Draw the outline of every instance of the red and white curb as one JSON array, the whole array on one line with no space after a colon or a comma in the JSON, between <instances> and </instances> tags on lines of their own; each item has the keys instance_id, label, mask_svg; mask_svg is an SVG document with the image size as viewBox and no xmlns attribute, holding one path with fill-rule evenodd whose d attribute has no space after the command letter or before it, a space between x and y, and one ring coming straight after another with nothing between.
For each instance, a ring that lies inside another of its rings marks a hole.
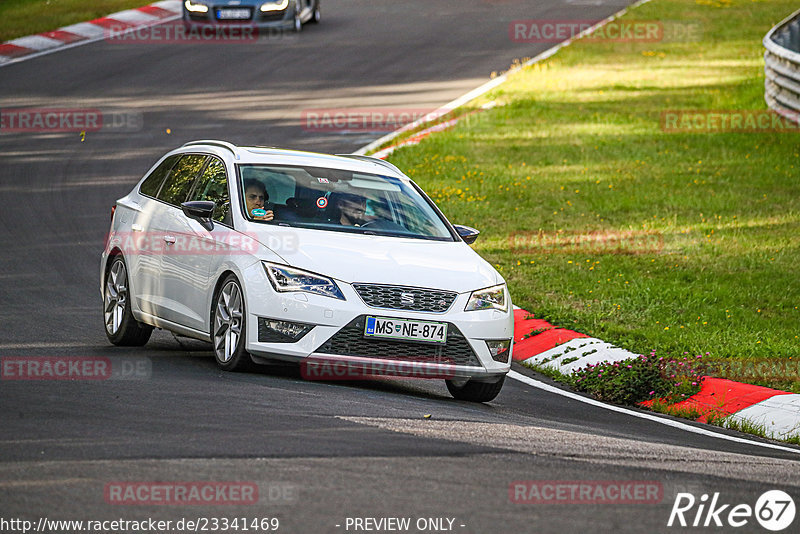
<instances>
[{"instance_id":1,"label":"red and white curb","mask_svg":"<svg viewBox=\"0 0 800 534\"><path fill-rule=\"evenodd\" d=\"M800 435L800 395L749 384L711 377L704 377L700 391L691 397L671 406L675 408L693 408L703 415L697 420L705 423L709 413L728 418L741 422L746 421L763 427L767 437L782 439ZM564 374L571 374L579 368L604 362L613 363L641 356L598 339L570 330L557 328L546 321L533 318L524 309L514 308L515 322L513 360L526 365L533 365L556 370ZM542 331L532 336L528 334L537 331Z\"/></svg>"},{"instance_id":2,"label":"red and white curb","mask_svg":"<svg viewBox=\"0 0 800 534\"><path fill-rule=\"evenodd\" d=\"M582 333L556 327L544 320L532 318L528 312L520 308L514 308L515 323L513 359L522 364L535 365L556 370L564 374L569 374L581 367L602 362L615 362L638 357L639 355L613 345L596 338L589 337ZM531 336L530 334L537 331L541 332Z\"/></svg>"},{"instance_id":3,"label":"red and white curb","mask_svg":"<svg viewBox=\"0 0 800 534\"><path fill-rule=\"evenodd\" d=\"M104 38L110 30L117 32L150 26L178 19L181 15L181 0L165 0L149 5L116 13L87 22L70 25L56 30L14 39L0 44L0 67L56 51L100 40Z\"/></svg>"},{"instance_id":4,"label":"red and white curb","mask_svg":"<svg viewBox=\"0 0 800 534\"><path fill-rule=\"evenodd\" d=\"M697 420L705 422L709 414L714 414L740 422L748 422L763 427L766 436L781 439L800 435L800 395L764 387L718 378L706 377L701 384L701 391L688 399L672 406L679 408L694 408L703 415Z\"/></svg>"}]
</instances>

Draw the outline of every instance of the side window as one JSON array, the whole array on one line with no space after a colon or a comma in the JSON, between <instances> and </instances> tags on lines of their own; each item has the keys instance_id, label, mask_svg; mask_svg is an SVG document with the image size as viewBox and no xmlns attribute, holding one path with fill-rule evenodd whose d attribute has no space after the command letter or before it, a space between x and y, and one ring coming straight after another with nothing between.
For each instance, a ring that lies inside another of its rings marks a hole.
<instances>
[{"instance_id":1,"label":"side window","mask_svg":"<svg viewBox=\"0 0 800 534\"><path fill-rule=\"evenodd\" d=\"M167 158L155 169L148 176L142 183L140 187L140 193L147 196L155 198L157 195L163 181L167 174L173 166L180 156L181 155L174 155Z\"/></svg>"},{"instance_id":2,"label":"side window","mask_svg":"<svg viewBox=\"0 0 800 534\"><path fill-rule=\"evenodd\" d=\"M178 206L185 201L192 186L195 178L199 173L203 166L207 157L202 155L191 154L182 156L180 160L176 163L168 177L164 183L158 195L158 199L173 205Z\"/></svg>"},{"instance_id":3,"label":"side window","mask_svg":"<svg viewBox=\"0 0 800 534\"><path fill-rule=\"evenodd\" d=\"M263 183L266 187L270 202L276 204L286 204L286 200L295 196L295 178L287 174L277 172L273 172L248 166L241 167L241 173L242 181L249 179L255 179Z\"/></svg>"},{"instance_id":4,"label":"side window","mask_svg":"<svg viewBox=\"0 0 800 534\"><path fill-rule=\"evenodd\" d=\"M227 176L223 162L213 157L199 179L190 200L197 201L212 201L216 203L213 219L219 222L230 225L231 224L230 213L230 200L227 181Z\"/></svg>"}]
</instances>

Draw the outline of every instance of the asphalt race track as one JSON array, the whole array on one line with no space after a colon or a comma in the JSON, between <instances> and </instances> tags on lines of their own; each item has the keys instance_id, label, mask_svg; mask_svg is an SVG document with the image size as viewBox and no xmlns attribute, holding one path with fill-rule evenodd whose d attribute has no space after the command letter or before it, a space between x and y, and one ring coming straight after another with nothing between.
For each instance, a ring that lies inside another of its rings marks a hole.
<instances>
[{"instance_id":1,"label":"asphalt race track","mask_svg":"<svg viewBox=\"0 0 800 534\"><path fill-rule=\"evenodd\" d=\"M0 68L0 107L89 108L138 117L138 124L87 133L83 141L78 133L0 133L0 356L101 356L148 371L137 379L96 381L0 381L0 517L33 519L171 519L209 517L279 518L281 533L354 532L346 518L408 517L453 519L452 530L465 533L580 532L653 532L687 530L666 526L677 493L720 494L720 503L754 505L763 491L800 491L800 448L780 450L706 436L595 407L510 379L495 402L479 405L452 400L442 381L396 380L339 383L304 381L296 368L277 366L245 375L217 371L209 345L157 331L144 349L112 348L103 332L99 291L99 259L113 201L124 195L162 153L189 140L215 138L236 142L349 153L384 133L312 132L300 122L303 109L405 107L434 109L485 82L493 71L505 71L515 58L531 57L553 44L514 44L508 37L508 22L517 19L601 19L629 2L593 0L327 0L321 25L308 25L300 35L251 44L178 45L96 42ZM257 504L234 506L123 506L107 503L103 489L118 481L250 481L260 486ZM657 504L530 504L511 502L509 486L518 481L652 481L664 490ZM763 531L752 517L742 532Z\"/></svg>"}]
</instances>

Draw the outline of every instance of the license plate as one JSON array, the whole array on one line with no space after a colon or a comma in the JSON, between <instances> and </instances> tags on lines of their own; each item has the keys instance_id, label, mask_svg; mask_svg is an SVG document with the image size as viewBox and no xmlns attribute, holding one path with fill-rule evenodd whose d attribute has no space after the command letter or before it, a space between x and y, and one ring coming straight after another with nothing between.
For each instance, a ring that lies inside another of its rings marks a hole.
<instances>
[{"instance_id":1,"label":"license plate","mask_svg":"<svg viewBox=\"0 0 800 534\"><path fill-rule=\"evenodd\" d=\"M366 318L364 337L370 337L415 341L446 344L447 330L447 324L443 323L376 317L371 316Z\"/></svg>"},{"instance_id":2,"label":"license plate","mask_svg":"<svg viewBox=\"0 0 800 534\"><path fill-rule=\"evenodd\" d=\"M220 20L246 20L251 18L251 14L249 9L218 9L217 12L217 18Z\"/></svg>"}]
</instances>

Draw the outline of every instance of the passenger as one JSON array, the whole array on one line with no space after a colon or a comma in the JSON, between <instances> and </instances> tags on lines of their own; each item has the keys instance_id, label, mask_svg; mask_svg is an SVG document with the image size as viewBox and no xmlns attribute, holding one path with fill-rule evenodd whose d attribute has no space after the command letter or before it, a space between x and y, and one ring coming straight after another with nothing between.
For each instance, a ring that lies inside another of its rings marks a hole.
<instances>
[{"instance_id":1,"label":"passenger","mask_svg":"<svg viewBox=\"0 0 800 534\"><path fill-rule=\"evenodd\" d=\"M266 210L266 203L269 197L263 182L252 178L244 179L245 198L247 215L255 220L271 221L274 216L272 209Z\"/></svg>"}]
</instances>

